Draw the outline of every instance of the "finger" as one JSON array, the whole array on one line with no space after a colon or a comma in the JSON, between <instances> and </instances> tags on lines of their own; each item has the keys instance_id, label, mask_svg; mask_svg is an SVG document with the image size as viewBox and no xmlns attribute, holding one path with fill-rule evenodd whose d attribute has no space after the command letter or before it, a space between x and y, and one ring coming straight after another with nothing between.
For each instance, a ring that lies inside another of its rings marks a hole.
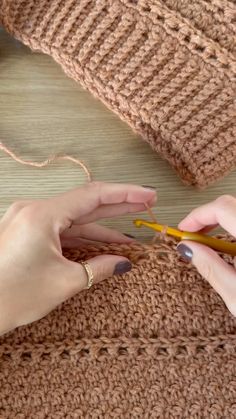
<instances>
[{"instance_id":1,"label":"finger","mask_svg":"<svg viewBox=\"0 0 236 419\"><path fill-rule=\"evenodd\" d=\"M46 210L54 219L58 221L63 229L67 228L72 222L85 215L91 213L97 208L103 205L120 204L125 203L136 204L153 202L156 196L156 191L148 188L134 185L105 183L97 182L93 182L82 187L48 200Z\"/></svg>"},{"instance_id":2,"label":"finger","mask_svg":"<svg viewBox=\"0 0 236 419\"><path fill-rule=\"evenodd\" d=\"M1 219L1 223L6 223L10 221L15 215L19 213L19 211L25 207L25 206L29 205L33 202L37 202L36 201L28 200L18 200L20 201L15 201L15 202L11 204Z\"/></svg>"},{"instance_id":3,"label":"finger","mask_svg":"<svg viewBox=\"0 0 236 419\"><path fill-rule=\"evenodd\" d=\"M114 275L121 275L131 270L132 266L131 262L128 259L121 256L111 255L101 255L90 259L86 261L89 265L93 273L94 278L93 280L93 284L96 284L103 280L108 278ZM66 259L64 261L63 267L61 270L61 289L64 300L68 298L87 287L88 279L85 269L82 264L70 261Z\"/></svg>"},{"instance_id":4,"label":"finger","mask_svg":"<svg viewBox=\"0 0 236 419\"><path fill-rule=\"evenodd\" d=\"M143 204L138 203L140 204L121 203L123 204L105 205L101 206L93 211L92 213L88 214L85 215L74 221L74 223L79 224L85 224L89 223L106 218L113 218L119 216L126 215L131 213L135 213L139 212L146 211L146 206ZM153 204L149 204L150 208Z\"/></svg>"},{"instance_id":5,"label":"finger","mask_svg":"<svg viewBox=\"0 0 236 419\"><path fill-rule=\"evenodd\" d=\"M232 314L236 315L236 270L225 262L218 254L211 249L203 245L193 242L187 241L183 241L176 247L182 257L186 260L192 262L202 276L206 279L222 298Z\"/></svg>"},{"instance_id":6,"label":"finger","mask_svg":"<svg viewBox=\"0 0 236 419\"><path fill-rule=\"evenodd\" d=\"M222 196L214 201L195 209L178 225L181 230L196 231L200 230L206 226L218 224L227 231L234 236L236 236L236 198L229 196Z\"/></svg>"},{"instance_id":7,"label":"finger","mask_svg":"<svg viewBox=\"0 0 236 419\"><path fill-rule=\"evenodd\" d=\"M89 240L94 241L106 243L128 243L132 242L134 238L129 237L116 230L100 225L93 223L87 224L79 226L75 225L63 232L61 236L61 240L68 239L76 238L80 238Z\"/></svg>"}]
</instances>

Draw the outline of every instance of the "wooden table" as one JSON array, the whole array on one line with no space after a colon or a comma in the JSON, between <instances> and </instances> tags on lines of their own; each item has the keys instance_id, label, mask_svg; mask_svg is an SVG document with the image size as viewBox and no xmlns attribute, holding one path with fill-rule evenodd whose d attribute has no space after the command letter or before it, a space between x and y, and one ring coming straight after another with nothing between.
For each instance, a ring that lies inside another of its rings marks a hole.
<instances>
[{"instance_id":1,"label":"wooden table","mask_svg":"<svg viewBox=\"0 0 236 419\"><path fill-rule=\"evenodd\" d=\"M193 188L184 186L169 165L164 161L124 123L114 114L71 79L66 76L58 65L49 57L39 53L33 53L27 48L10 37L2 30L0 34L0 140L25 159L40 161L55 153L64 153L71 154L85 162L92 171L94 179L112 182L123 182L150 185L157 187L159 198L155 211L160 221L166 224L174 225L194 207L213 199L222 194L235 194L236 172L232 173L222 181L202 192ZM46 169L34 169L17 164L7 156L0 152L0 216L13 201L25 198L48 197L82 184L85 179L84 173L77 167L67 162L54 164ZM135 235L139 238L149 238L151 233L145 229L137 231L131 222L133 215L113 220L108 220L106 224Z\"/></svg>"}]
</instances>

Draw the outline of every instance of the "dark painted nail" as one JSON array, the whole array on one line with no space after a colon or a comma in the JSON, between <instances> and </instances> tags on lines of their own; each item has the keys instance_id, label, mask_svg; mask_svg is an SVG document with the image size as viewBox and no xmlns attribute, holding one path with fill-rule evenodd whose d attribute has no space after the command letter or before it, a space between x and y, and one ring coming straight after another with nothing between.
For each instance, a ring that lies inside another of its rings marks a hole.
<instances>
[{"instance_id":1,"label":"dark painted nail","mask_svg":"<svg viewBox=\"0 0 236 419\"><path fill-rule=\"evenodd\" d=\"M131 262L127 261L123 261L118 263L117 263L114 270L114 275L120 275L125 273L131 270L132 269L132 265Z\"/></svg>"},{"instance_id":2,"label":"dark painted nail","mask_svg":"<svg viewBox=\"0 0 236 419\"><path fill-rule=\"evenodd\" d=\"M142 185L143 188L152 190L156 190L156 187L152 186L144 185Z\"/></svg>"},{"instance_id":3,"label":"dark painted nail","mask_svg":"<svg viewBox=\"0 0 236 419\"><path fill-rule=\"evenodd\" d=\"M177 246L177 250L180 254L183 259L188 262L191 262L193 254L192 250L189 247L182 243L181 243Z\"/></svg>"},{"instance_id":4,"label":"dark painted nail","mask_svg":"<svg viewBox=\"0 0 236 419\"><path fill-rule=\"evenodd\" d=\"M135 236L129 234L123 233L126 237L133 239L135 239Z\"/></svg>"}]
</instances>

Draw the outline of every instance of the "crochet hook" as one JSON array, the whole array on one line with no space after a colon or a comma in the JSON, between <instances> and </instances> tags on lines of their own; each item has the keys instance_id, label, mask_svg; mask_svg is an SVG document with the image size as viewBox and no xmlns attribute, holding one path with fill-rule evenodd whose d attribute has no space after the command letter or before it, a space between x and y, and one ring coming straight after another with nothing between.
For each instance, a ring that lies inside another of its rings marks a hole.
<instances>
[{"instance_id":1,"label":"crochet hook","mask_svg":"<svg viewBox=\"0 0 236 419\"><path fill-rule=\"evenodd\" d=\"M179 240L189 240L197 242L205 245L217 251L235 256L236 256L236 243L227 242L227 241L219 239L206 235L198 233L183 231L170 227L165 226L157 223L145 221L145 220L138 219L134 221L135 226L138 227L145 226L159 232L163 232L163 231L167 234L176 238Z\"/></svg>"}]
</instances>

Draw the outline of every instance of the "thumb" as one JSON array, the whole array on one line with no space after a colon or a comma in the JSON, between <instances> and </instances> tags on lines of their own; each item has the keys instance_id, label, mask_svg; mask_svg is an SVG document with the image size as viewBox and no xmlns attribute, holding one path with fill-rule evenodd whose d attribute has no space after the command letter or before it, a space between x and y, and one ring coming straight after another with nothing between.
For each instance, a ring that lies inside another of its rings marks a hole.
<instances>
[{"instance_id":1,"label":"thumb","mask_svg":"<svg viewBox=\"0 0 236 419\"><path fill-rule=\"evenodd\" d=\"M177 249L183 259L187 261L192 262L199 272L211 285L222 298L232 314L236 315L236 270L228 264L214 251L210 248L201 244L189 241L185 241L178 244Z\"/></svg>"},{"instance_id":2,"label":"thumb","mask_svg":"<svg viewBox=\"0 0 236 419\"><path fill-rule=\"evenodd\" d=\"M132 266L131 262L126 258L120 256L112 255L100 255L85 261L88 265L93 275L93 285L105 279L114 275L121 275L131 270ZM85 267L80 263L70 261L65 258L64 268L62 274L63 288L66 295L64 299L68 298L80 291L87 288L88 282L88 276Z\"/></svg>"}]
</instances>

